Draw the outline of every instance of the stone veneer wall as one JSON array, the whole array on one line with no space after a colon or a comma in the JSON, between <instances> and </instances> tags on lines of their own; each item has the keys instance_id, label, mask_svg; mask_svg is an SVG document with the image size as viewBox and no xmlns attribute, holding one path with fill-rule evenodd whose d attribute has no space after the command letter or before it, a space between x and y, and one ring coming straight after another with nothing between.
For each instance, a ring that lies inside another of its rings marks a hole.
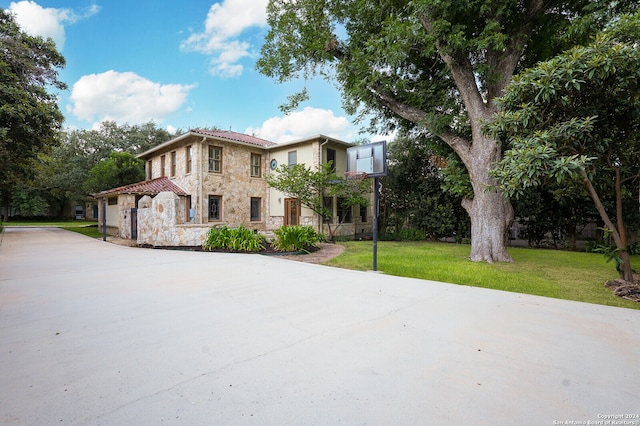
<instances>
[{"instance_id":1,"label":"stone veneer wall","mask_svg":"<svg viewBox=\"0 0 640 426\"><path fill-rule=\"evenodd\" d=\"M232 228L244 225L249 229L264 230L268 215L266 174L267 170L268 153L260 147L252 147L220 140L210 139L204 141L196 137L189 137L147 159L147 170L149 170L149 159L152 166L152 177L156 178L161 176L161 156L165 155L165 175L191 196L191 203L195 213L194 222L203 226L225 225ZM209 147L222 148L222 172L208 172L208 163ZM210 195L222 197L221 219L217 221L208 221L208 200ZM261 177L251 177L251 153L261 155ZM252 221L250 209L252 196L261 199L260 221ZM191 173L186 172L186 153L189 145L192 149ZM175 175L171 176L171 151L176 153Z\"/></svg>"},{"instance_id":2,"label":"stone veneer wall","mask_svg":"<svg viewBox=\"0 0 640 426\"><path fill-rule=\"evenodd\" d=\"M162 192L152 199L148 196L143 197L138 203L138 231L137 244L157 247L162 246L201 246L211 226L207 225L198 225L179 223L180 213L180 198L172 192Z\"/></svg>"}]
</instances>

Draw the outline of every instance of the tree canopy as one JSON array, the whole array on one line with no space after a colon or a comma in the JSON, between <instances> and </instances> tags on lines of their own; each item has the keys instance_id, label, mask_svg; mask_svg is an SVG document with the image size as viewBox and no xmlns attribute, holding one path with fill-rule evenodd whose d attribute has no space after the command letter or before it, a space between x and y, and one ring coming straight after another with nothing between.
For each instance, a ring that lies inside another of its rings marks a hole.
<instances>
[{"instance_id":1,"label":"tree canopy","mask_svg":"<svg viewBox=\"0 0 640 426\"><path fill-rule=\"evenodd\" d=\"M101 191L126 185L144 180L145 175L144 166L144 162L128 152L112 152L107 159L100 161L90 170L88 178L84 185L86 191L95 193Z\"/></svg>"},{"instance_id":2,"label":"tree canopy","mask_svg":"<svg viewBox=\"0 0 640 426\"><path fill-rule=\"evenodd\" d=\"M0 170L0 192L7 208L12 191L26 180L33 175L34 163L38 155L58 143L58 133L63 121L63 116L58 107L56 94L50 91L66 89L66 85L58 79L58 69L65 66L65 59L56 49L54 40L31 36L22 31L11 14L4 9L0 9L0 156L2 163Z\"/></svg>"},{"instance_id":3,"label":"tree canopy","mask_svg":"<svg viewBox=\"0 0 640 426\"><path fill-rule=\"evenodd\" d=\"M480 122L491 119L496 110L495 98L500 96L514 73L586 39L622 11L638 7L635 1L609 1L573 0L547 2L540 0L465 0L444 2L439 0L385 0L373 2L366 0L297 0L270 0L268 8L269 31L257 65L261 72L281 82L302 76L308 78L318 74L335 81L341 90L347 111L365 117L373 115L372 127L387 131L399 126L416 127L435 136L459 157L459 163L468 173L473 193L461 202L471 218L471 260L510 261L506 248L506 232L513 218L513 210L508 200L498 191L486 191L496 183L488 173L491 163L501 160L501 151L496 141L482 133ZM306 92L291 96L289 108L293 108L306 99Z\"/></svg>"},{"instance_id":4,"label":"tree canopy","mask_svg":"<svg viewBox=\"0 0 640 426\"><path fill-rule=\"evenodd\" d=\"M633 280L628 250L629 244L623 211L623 201L629 193L636 194L640 178L640 49L640 12L634 16L624 17L609 30L601 34L589 45L577 47L540 64L514 78L500 102L502 110L488 127L510 147L493 172L502 190L514 195L522 193L526 188L545 184L550 181L562 184L580 183L592 200L604 224L614 240L622 261L621 275L628 280ZM615 202L612 209L608 209L604 201L609 194L615 194Z\"/></svg>"}]
</instances>

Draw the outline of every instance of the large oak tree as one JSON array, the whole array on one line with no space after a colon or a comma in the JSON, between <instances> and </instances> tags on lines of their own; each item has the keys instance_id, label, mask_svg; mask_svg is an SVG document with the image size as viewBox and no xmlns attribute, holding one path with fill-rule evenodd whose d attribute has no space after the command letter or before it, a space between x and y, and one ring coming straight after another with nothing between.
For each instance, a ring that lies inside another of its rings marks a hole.
<instances>
[{"instance_id":1,"label":"large oak tree","mask_svg":"<svg viewBox=\"0 0 640 426\"><path fill-rule=\"evenodd\" d=\"M2 163L0 170L0 191L4 204L8 211L10 197L13 190L32 176L35 169L34 165L38 154L57 144L58 140L57 135L63 121L63 116L58 107L56 94L51 91L66 89L66 85L58 79L58 69L65 65L65 60L57 50L54 41L31 36L22 31L9 12L0 8L0 156Z\"/></svg>"},{"instance_id":2,"label":"large oak tree","mask_svg":"<svg viewBox=\"0 0 640 426\"><path fill-rule=\"evenodd\" d=\"M492 164L501 159L502 150L496 140L481 133L481 122L490 121L496 111L495 101L518 69L532 65L583 40L621 11L637 6L636 1L546 0L377 0L271 0L267 9L270 28L257 65L261 72L282 82L295 78L321 75L336 82L341 90L347 112L374 116L374 125L417 127L436 136L456 154L469 176L473 192L461 202L471 218L471 259L475 261L511 261L506 249L506 235L513 218L513 209L508 199L495 188L495 181L488 172ZM291 96L291 107L295 107L307 95L303 92Z\"/></svg>"}]
</instances>

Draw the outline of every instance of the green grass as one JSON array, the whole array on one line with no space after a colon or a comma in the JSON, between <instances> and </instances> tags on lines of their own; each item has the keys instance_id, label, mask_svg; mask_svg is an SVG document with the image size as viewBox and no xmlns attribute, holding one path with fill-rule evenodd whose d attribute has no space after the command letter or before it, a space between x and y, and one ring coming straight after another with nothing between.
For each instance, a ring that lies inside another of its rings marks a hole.
<instances>
[{"instance_id":1,"label":"green grass","mask_svg":"<svg viewBox=\"0 0 640 426\"><path fill-rule=\"evenodd\" d=\"M102 237L102 233L98 231L97 221L79 221L18 221L2 222L3 227L18 227L22 226L37 227L56 227L70 231L75 232L94 238Z\"/></svg>"},{"instance_id":2,"label":"green grass","mask_svg":"<svg viewBox=\"0 0 640 426\"><path fill-rule=\"evenodd\" d=\"M16 227L20 226L39 227L51 227L70 228L74 228L92 226L98 223L94 221L70 220L68 221L11 221L1 223L6 227Z\"/></svg>"},{"instance_id":3,"label":"green grass","mask_svg":"<svg viewBox=\"0 0 640 426\"><path fill-rule=\"evenodd\" d=\"M60 228L70 231L79 233L89 237L96 238L102 238L103 235L101 231L99 231L97 224L91 224L83 226L61 226Z\"/></svg>"},{"instance_id":4,"label":"green grass","mask_svg":"<svg viewBox=\"0 0 640 426\"><path fill-rule=\"evenodd\" d=\"M510 248L509 252L514 259L515 263L496 263L492 264L471 262L468 258L471 248L467 245L425 242L378 242L378 269L386 274L452 283L598 304L640 309L640 303L625 300L613 295L612 291L604 287L605 282L618 276L613 263L607 263L605 258L600 254L521 248ZM327 265L358 270L372 270L372 242L344 242L346 249L343 254L325 263ZM636 266L640 265L640 257L636 256L633 260Z\"/></svg>"}]
</instances>

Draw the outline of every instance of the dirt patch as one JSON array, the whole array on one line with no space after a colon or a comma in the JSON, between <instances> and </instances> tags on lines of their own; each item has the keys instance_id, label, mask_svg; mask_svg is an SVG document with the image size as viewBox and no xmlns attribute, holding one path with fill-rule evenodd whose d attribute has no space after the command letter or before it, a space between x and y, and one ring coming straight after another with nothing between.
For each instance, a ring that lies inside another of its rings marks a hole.
<instances>
[{"instance_id":1,"label":"dirt patch","mask_svg":"<svg viewBox=\"0 0 640 426\"><path fill-rule=\"evenodd\" d=\"M345 247L339 244L325 243L321 243L317 251L307 254L283 255L279 255L279 257L291 260L309 263L319 264L327 261L343 253L345 249Z\"/></svg>"},{"instance_id":2,"label":"dirt patch","mask_svg":"<svg viewBox=\"0 0 640 426\"><path fill-rule=\"evenodd\" d=\"M624 299L637 302L640 302L640 275L634 273L634 282L629 282L621 279L611 280L606 282L605 286L613 291L613 294Z\"/></svg>"},{"instance_id":3,"label":"dirt patch","mask_svg":"<svg viewBox=\"0 0 640 426\"><path fill-rule=\"evenodd\" d=\"M320 243L318 248L309 248L310 253L280 253L268 247L265 250L255 253L273 256L280 258L302 262L318 264L325 262L343 253L345 249L342 245L330 243ZM106 241L118 245L133 247L138 247L135 240L119 238L108 236ZM201 247L157 247L161 249L188 250L195 251L203 251ZM218 250L218 252L229 252L222 250Z\"/></svg>"}]
</instances>

